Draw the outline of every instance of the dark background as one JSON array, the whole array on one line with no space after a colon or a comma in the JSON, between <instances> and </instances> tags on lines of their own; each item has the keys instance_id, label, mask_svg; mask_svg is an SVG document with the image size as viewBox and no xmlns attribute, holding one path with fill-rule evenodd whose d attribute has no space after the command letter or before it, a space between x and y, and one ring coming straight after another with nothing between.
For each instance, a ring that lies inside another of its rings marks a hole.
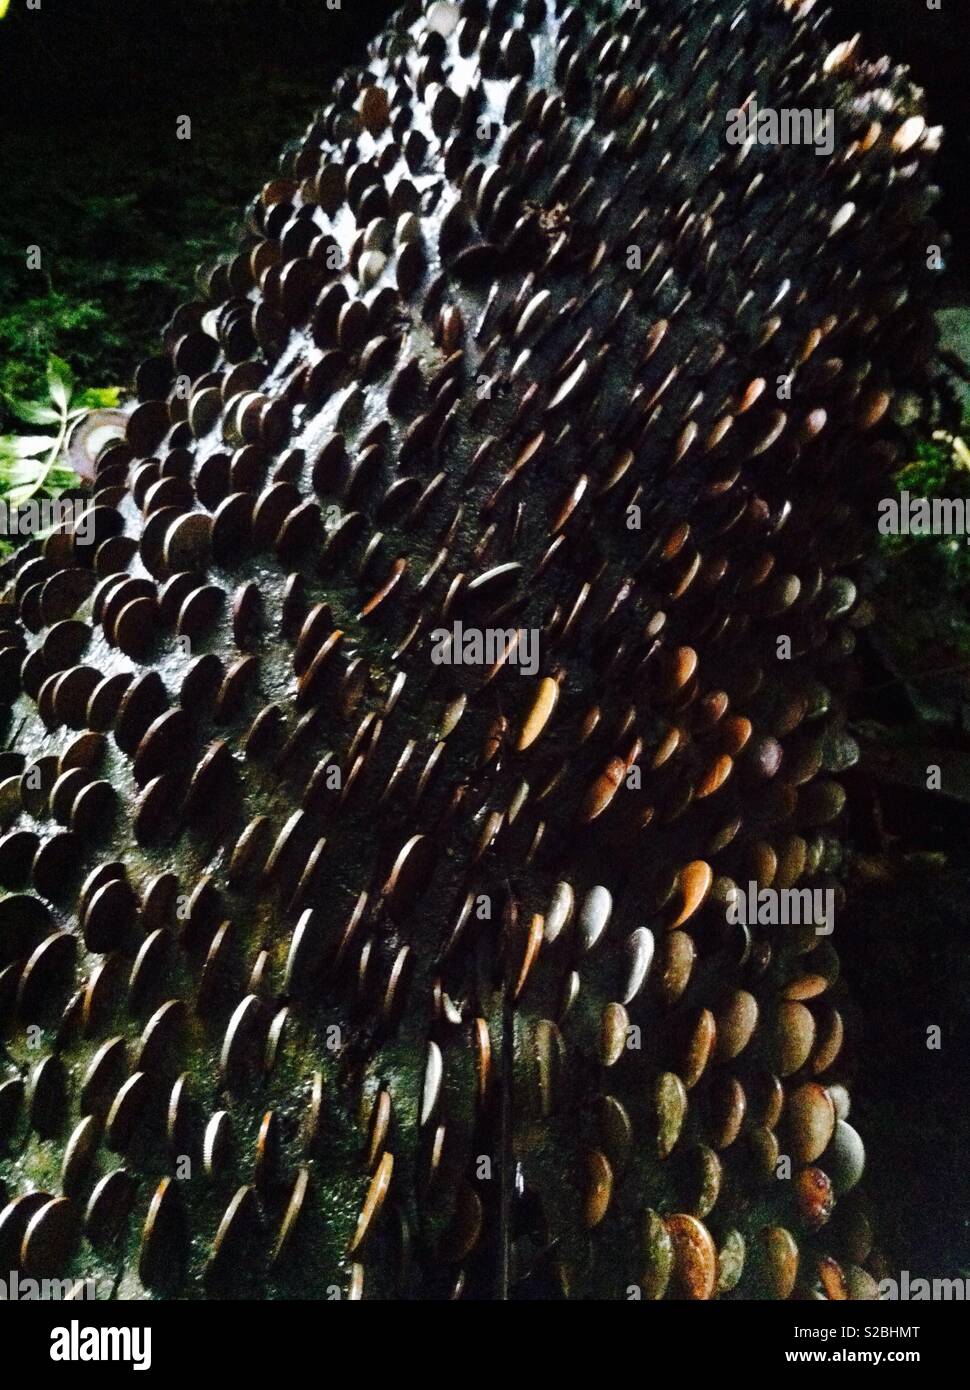
<instances>
[{"instance_id":1,"label":"dark background","mask_svg":"<svg viewBox=\"0 0 970 1390\"><path fill-rule=\"evenodd\" d=\"M49 350L68 358L87 387L125 383L177 303L193 295L194 266L229 247L240 210L274 171L282 145L304 130L340 68L354 59L393 7L389 0L344 0L341 11L328 11L322 0L44 0L38 13L14 0L0 31L0 393L37 394ZM852 894L853 920L840 935L846 974L868 1024L855 1112L870 1145L870 1181L894 1264L931 1277L970 1270L970 1113L970 958L968 920L970 810L917 795L890 794L861 773L853 837L868 850L884 849L883 830L899 845L893 883ZM930 118L949 127L939 174L945 194L942 217L955 239L942 291L946 304L970 304L970 195L969 0L943 0L942 12L927 11L924 0L833 0L832 42L862 29L867 57L891 52L926 90ZM936 1021L944 1027L945 1054L927 1052L924 1027ZM24 249L34 243L43 249L43 274L25 270ZM919 856L948 855L946 873L926 876ZM192 117L192 140L175 140L176 117ZM883 701L878 717L912 720L909 708L887 709ZM11 426L0 403L0 430Z\"/></svg>"}]
</instances>

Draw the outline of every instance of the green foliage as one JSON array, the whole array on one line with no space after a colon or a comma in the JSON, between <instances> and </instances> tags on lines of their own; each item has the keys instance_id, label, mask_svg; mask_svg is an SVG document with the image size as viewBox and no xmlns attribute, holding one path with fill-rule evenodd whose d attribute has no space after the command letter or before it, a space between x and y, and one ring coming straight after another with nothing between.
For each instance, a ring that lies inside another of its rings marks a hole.
<instances>
[{"instance_id":1,"label":"green foliage","mask_svg":"<svg viewBox=\"0 0 970 1390\"><path fill-rule=\"evenodd\" d=\"M970 451L961 438L938 431L930 440L918 441L913 459L899 470L895 477L897 489L919 497L963 498L970 502ZM922 575L925 583L937 585L943 593L951 589L962 590L970 581L970 546L963 536L908 535L883 537L883 549L888 559L895 563L902 561Z\"/></svg>"},{"instance_id":2,"label":"green foliage","mask_svg":"<svg viewBox=\"0 0 970 1390\"><path fill-rule=\"evenodd\" d=\"M34 395L42 385L48 359L55 348L67 353L83 367L94 365L90 345L85 352L85 344L89 337L111 336L104 312L97 304L87 300L72 301L68 296L52 291L46 295L29 297L0 310L0 393L6 398ZM4 297L0 280L0 306Z\"/></svg>"},{"instance_id":3,"label":"green foliage","mask_svg":"<svg viewBox=\"0 0 970 1390\"><path fill-rule=\"evenodd\" d=\"M970 585L970 546L964 536L909 535L881 537L884 572L877 596L878 626L876 636L886 662L907 687L913 706L923 719L950 723L970 700L970 609L966 603ZM907 491L913 496L970 499L970 450L962 438L939 432L930 439L916 442L911 460L898 471L894 481L899 491Z\"/></svg>"},{"instance_id":4,"label":"green foliage","mask_svg":"<svg viewBox=\"0 0 970 1390\"><path fill-rule=\"evenodd\" d=\"M83 480L60 460L69 431L74 422L91 409L117 407L120 397L119 388L80 388L70 364L51 353L45 367L46 395L43 399L22 400L8 397L6 403L11 414L24 424L52 427L47 434L8 434L0 436L0 496L9 507L19 506L41 491L55 498L67 488L78 486ZM12 549L10 541L0 541L0 554Z\"/></svg>"},{"instance_id":5,"label":"green foliage","mask_svg":"<svg viewBox=\"0 0 970 1390\"><path fill-rule=\"evenodd\" d=\"M899 491L906 490L924 495L942 492L951 473L951 451L947 448L944 439L920 440L916 446L914 459L899 470L895 480Z\"/></svg>"}]
</instances>

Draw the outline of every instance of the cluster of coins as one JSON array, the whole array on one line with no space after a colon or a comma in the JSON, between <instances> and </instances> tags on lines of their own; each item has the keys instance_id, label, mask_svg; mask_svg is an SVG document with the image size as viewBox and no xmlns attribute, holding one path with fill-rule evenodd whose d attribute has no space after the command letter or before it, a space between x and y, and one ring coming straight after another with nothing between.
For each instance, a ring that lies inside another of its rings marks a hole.
<instances>
[{"instance_id":1,"label":"cluster of coins","mask_svg":"<svg viewBox=\"0 0 970 1390\"><path fill-rule=\"evenodd\" d=\"M900 71L826 42L811 0L459 0L410 0L251 205L238 255L203 273L200 297L174 314L160 356L141 366L125 438L99 456L86 541L66 526L15 555L0 608L0 687L9 731L0 762L0 1270L105 1280L123 1297L236 1293L330 1297L867 1297L880 1267L857 1189L865 1154L849 1118L847 1024L835 948L814 926L731 922L738 889L840 889L841 775L856 757L840 701L868 606L856 589L875 526L869 506L896 459L894 403L924 394L933 337L921 294L934 193L925 172L934 143ZM834 110L835 151L728 143L727 115L755 97L761 107ZM492 636L478 664L445 632Z\"/></svg>"}]
</instances>

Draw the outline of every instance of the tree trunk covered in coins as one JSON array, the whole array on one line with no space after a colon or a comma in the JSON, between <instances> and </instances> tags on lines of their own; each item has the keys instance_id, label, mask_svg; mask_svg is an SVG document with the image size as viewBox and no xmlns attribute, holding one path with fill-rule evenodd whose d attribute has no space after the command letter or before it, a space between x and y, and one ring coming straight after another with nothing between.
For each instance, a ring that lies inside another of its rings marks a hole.
<instances>
[{"instance_id":1,"label":"tree trunk covered in coins","mask_svg":"<svg viewBox=\"0 0 970 1390\"><path fill-rule=\"evenodd\" d=\"M926 307L933 192L925 168L936 143L902 70L863 60L805 0L569 5L560 0L412 1L333 92L280 176L251 203L240 249L170 321L159 356L141 365L125 438L99 457L90 522L31 543L8 565L0 671L7 735L0 785L2 877L16 886L1 902L0 1268L105 1281L119 1296L749 1298L872 1296L880 1264L847 1087L859 1036L838 972L845 772L857 756L843 716L879 499L897 457L895 402L925 395L933 334ZM834 113L833 149L729 140L730 116L757 107ZM765 889L791 904L796 888L828 908L789 925L738 911Z\"/></svg>"}]
</instances>

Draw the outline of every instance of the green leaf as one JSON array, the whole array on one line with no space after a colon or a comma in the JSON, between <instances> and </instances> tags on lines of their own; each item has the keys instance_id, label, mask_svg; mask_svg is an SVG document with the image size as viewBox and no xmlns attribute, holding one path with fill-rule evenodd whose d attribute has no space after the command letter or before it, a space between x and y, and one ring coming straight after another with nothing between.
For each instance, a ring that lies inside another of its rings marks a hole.
<instances>
[{"instance_id":1,"label":"green leaf","mask_svg":"<svg viewBox=\"0 0 970 1390\"><path fill-rule=\"evenodd\" d=\"M62 412L67 412L75 380L73 372L68 363L52 353L48 358L47 377L51 398Z\"/></svg>"},{"instance_id":2,"label":"green leaf","mask_svg":"<svg viewBox=\"0 0 970 1390\"><path fill-rule=\"evenodd\" d=\"M0 475L0 483L8 489L32 486L44 475L45 465L43 460L31 458L12 463L2 468Z\"/></svg>"},{"instance_id":3,"label":"green leaf","mask_svg":"<svg viewBox=\"0 0 970 1390\"><path fill-rule=\"evenodd\" d=\"M46 467L43 461L31 459L0 469L0 493L8 507L17 506L34 495L45 480Z\"/></svg>"},{"instance_id":4,"label":"green leaf","mask_svg":"<svg viewBox=\"0 0 970 1390\"><path fill-rule=\"evenodd\" d=\"M61 418L59 412L47 404L36 401L22 401L15 399L11 399L7 402L15 416L22 421L31 424L44 425L58 423Z\"/></svg>"},{"instance_id":5,"label":"green leaf","mask_svg":"<svg viewBox=\"0 0 970 1390\"><path fill-rule=\"evenodd\" d=\"M88 409L115 408L119 405L121 392L120 387L107 387L105 388L86 388L76 393L72 400L72 413L82 413Z\"/></svg>"},{"instance_id":6,"label":"green leaf","mask_svg":"<svg viewBox=\"0 0 970 1390\"><path fill-rule=\"evenodd\" d=\"M10 508L15 508L30 500L37 492L39 479L35 479L8 491L5 496L6 505Z\"/></svg>"},{"instance_id":7,"label":"green leaf","mask_svg":"<svg viewBox=\"0 0 970 1390\"><path fill-rule=\"evenodd\" d=\"M3 19L7 14L9 7L9 0L0 0L0 19Z\"/></svg>"},{"instance_id":8,"label":"green leaf","mask_svg":"<svg viewBox=\"0 0 970 1390\"><path fill-rule=\"evenodd\" d=\"M25 436L7 435L0 438L0 451L15 458L25 458L32 457L50 450L57 441L54 436Z\"/></svg>"},{"instance_id":9,"label":"green leaf","mask_svg":"<svg viewBox=\"0 0 970 1390\"><path fill-rule=\"evenodd\" d=\"M71 469L55 466L50 469L45 478L45 491L55 494L63 491L68 488L80 486L83 480Z\"/></svg>"}]
</instances>

